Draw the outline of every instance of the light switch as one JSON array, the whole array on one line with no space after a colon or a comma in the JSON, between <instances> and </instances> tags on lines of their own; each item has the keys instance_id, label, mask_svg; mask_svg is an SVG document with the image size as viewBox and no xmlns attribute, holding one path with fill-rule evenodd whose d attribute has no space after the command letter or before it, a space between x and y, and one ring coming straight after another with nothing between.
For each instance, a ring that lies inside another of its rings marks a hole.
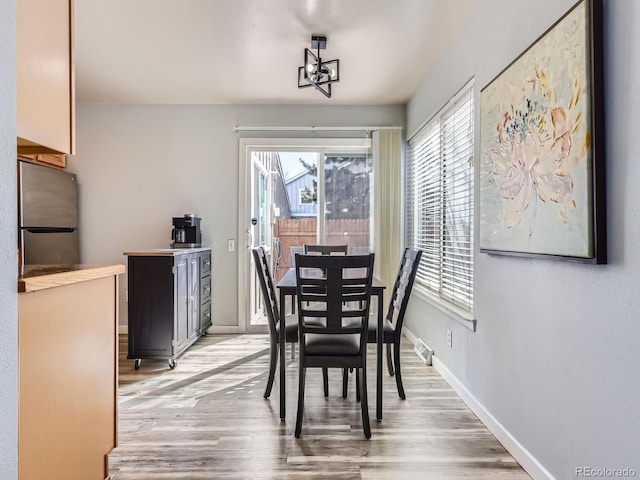
<instances>
[{"instance_id":1,"label":"light switch","mask_svg":"<svg viewBox=\"0 0 640 480\"><path fill-rule=\"evenodd\" d=\"M235 240L233 239L229 239L228 242L228 251L231 252L235 251Z\"/></svg>"}]
</instances>

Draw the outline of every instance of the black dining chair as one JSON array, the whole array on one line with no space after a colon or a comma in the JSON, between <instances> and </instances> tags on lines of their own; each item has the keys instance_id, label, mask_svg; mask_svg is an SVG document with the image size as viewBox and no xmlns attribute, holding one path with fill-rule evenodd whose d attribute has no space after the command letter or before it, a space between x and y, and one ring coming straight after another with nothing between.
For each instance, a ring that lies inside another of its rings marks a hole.
<instances>
[{"instance_id":1,"label":"black dining chair","mask_svg":"<svg viewBox=\"0 0 640 480\"><path fill-rule=\"evenodd\" d=\"M348 245L328 245L308 244L304 244L303 247L304 254L316 254L325 255L340 254L347 255Z\"/></svg>"},{"instance_id":2,"label":"black dining chair","mask_svg":"<svg viewBox=\"0 0 640 480\"><path fill-rule=\"evenodd\" d=\"M374 254L358 256L335 256L301 255L297 254L296 259L296 280L298 311L298 328L300 336L299 355L299 386L295 436L300 437L304 408L305 378L307 368L325 368L356 369L364 436L369 439L371 435L368 410L366 374L367 338L374 259ZM346 307L354 304L358 307Z\"/></svg>"},{"instance_id":3,"label":"black dining chair","mask_svg":"<svg viewBox=\"0 0 640 480\"><path fill-rule=\"evenodd\" d=\"M336 254L341 255L347 255L348 245L344 244L338 245L316 244L303 244L303 253L306 255L332 255ZM328 375L324 377L324 382L323 386L324 392L325 397L328 397L329 393L328 380ZM295 313L295 309L294 309L292 313ZM293 264L295 267L295 262Z\"/></svg>"},{"instance_id":4,"label":"black dining chair","mask_svg":"<svg viewBox=\"0 0 640 480\"><path fill-rule=\"evenodd\" d=\"M278 357L279 343L280 316L275 289L268 263L268 258L264 249L261 245L252 249L252 252L255 264L263 298L269 326L270 342L270 363L267 384L263 395L265 399L270 397L274 380ZM294 344L298 342L298 320L295 314L285 316L285 344L288 343ZM323 377L328 384L328 374L326 368L323 372Z\"/></svg>"},{"instance_id":5,"label":"black dining chair","mask_svg":"<svg viewBox=\"0 0 640 480\"><path fill-rule=\"evenodd\" d=\"M422 254L422 250L413 250L406 248L403 254L390 299L388 310L383 323L383 342L386 346L387 365L390 377L395 375L398 394L401 399L406 399L402 381L400 357L400 344L405 314ZM368 343L376 343L377 337L377 320L373 315L368 324ZM346 376L348 372L344 371L343 396L346 396L347 381ZM393 361L391 350L393 346Z\"/></svg>"}]
</instances>

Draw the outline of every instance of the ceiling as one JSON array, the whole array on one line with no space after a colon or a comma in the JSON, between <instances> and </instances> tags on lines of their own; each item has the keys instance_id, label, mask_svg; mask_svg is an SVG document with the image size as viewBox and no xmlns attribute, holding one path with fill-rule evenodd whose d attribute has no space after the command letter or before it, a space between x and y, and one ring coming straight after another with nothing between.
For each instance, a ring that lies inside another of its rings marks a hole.
<instances>
[{"instance_id":1,"label":"ceiling","mask_svg":"<svg viewBox=\"0 0 640 480\"><path fill-rule=\"evenodd\" d=\"M76 100L81 103L220 104L405 104L473 8L476 0L116 0L75 0L75 40ZM327 36L327 47L321 54L324 60L340 58L340 82L333 86L332 98L328 99L312 88L297 89L297 68L302 65L304 48L310 48L311 34Z\"/></svg>"}]
</instances>

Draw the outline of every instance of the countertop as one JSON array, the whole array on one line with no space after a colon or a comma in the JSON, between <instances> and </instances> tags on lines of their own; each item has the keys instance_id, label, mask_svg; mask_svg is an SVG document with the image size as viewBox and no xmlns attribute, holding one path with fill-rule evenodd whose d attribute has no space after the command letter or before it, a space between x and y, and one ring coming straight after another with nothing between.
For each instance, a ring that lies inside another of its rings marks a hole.
<instances>
[{"instance_id":1,"label":"countertop","mask_svg":"<svg viewBox=\"0 0 640 480\"><path fill-rule=\"evenodd\" d=\"M153 249L137 251L132 251L124 252L123 255L130 256L172 256L184 254L196 253L205 251L209 251L212 249L209 247L198 247L196 248L169 248Z\"/></svg>"},{"instance_id":2,"label":"countertop","mask_svg":"<svg viewBox=\"0 0 640 480\"><path fill-rule=\"evenodd\" d=\"M18 279L18 292L32 292L49 288L57 287L71 284L125 273L125 266L120 264L104 266L94 266L82 264L75 265L24 265L23 272Z\"/></svg>"}]
</instances>

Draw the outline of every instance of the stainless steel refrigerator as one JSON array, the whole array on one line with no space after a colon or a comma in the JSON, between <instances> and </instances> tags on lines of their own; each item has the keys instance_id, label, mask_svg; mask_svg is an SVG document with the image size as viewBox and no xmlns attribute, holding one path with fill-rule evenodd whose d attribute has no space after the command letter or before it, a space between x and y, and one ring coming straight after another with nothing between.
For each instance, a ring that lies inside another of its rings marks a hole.
<instances>
[{"instance_id":1,"label":"stainless steel refrigerator","mask_svg":"<svg viewBox=\"0 0 640 480\"><path fill-rule=\"evenodd\" d=\"M78 192L76 175L68 172L25 162L19 160L19 239L22 253L23 265L41 264L45 265L58 264L79 264L78 211Z\"/></svg>"}]
</instances>

